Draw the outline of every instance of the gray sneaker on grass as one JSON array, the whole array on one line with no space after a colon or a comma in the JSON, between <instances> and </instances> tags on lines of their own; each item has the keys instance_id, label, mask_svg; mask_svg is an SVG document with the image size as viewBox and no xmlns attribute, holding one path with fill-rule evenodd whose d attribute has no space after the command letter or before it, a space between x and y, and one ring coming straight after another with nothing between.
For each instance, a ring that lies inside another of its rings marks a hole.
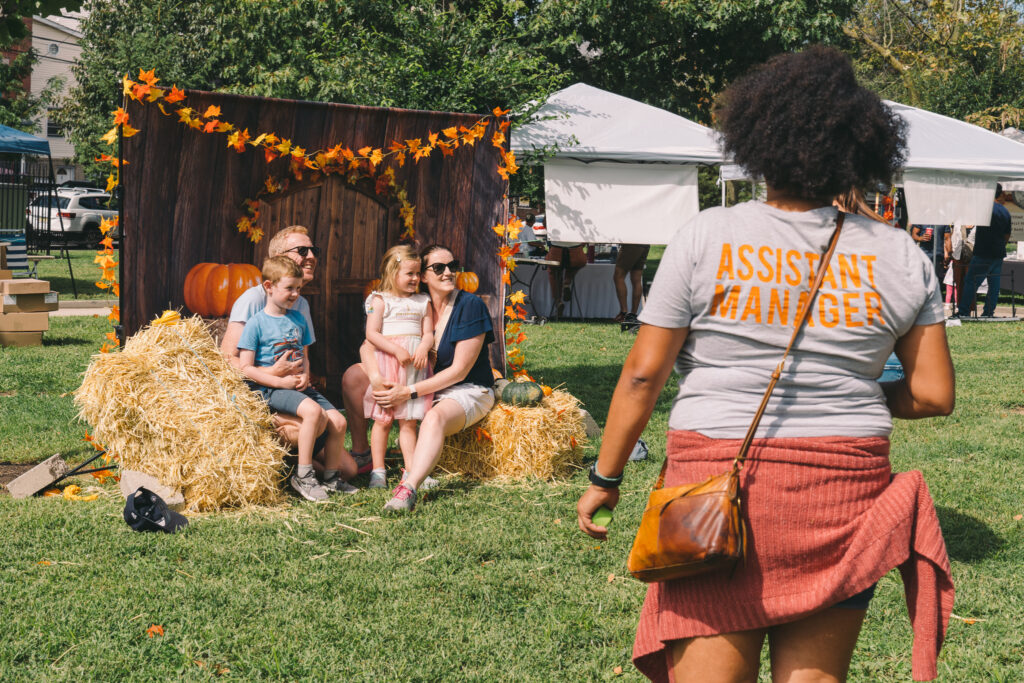
<instances>
[{"instance_id":1,"label":"gray sneaker on grass","mask_svg":"<svg viewBox=\"0 0 1024 683\"><path fill-rule=\"evenodd\" d=\"M368 488L373 489L381 489L387 487L386 474L385 472L371 472L369 481Z\"/></svg>"},{"instance_id":2,"label":"gray sneaker on grass","mask_svg":"<svg viewBox=\"0 0 1024 683\"><path fill-rule=\"evenodd\" d=\"M358 493L359 489L341 478L340 476L336 476L331 479L323 482L323 488L329 493L334 493L338 492L348 494Z\"/></svg>"},{"instance_id":3,"label":"gray sneaker on grass","mask_svg":"<svg viewBox=\"0 0 1024 683\"><path fill-rule=\"evenodd\" d=\"M324 487L318 482L314 474L311 473L302 478L297 474L293 475L290 481L292 488L307 500L315 502L324 502L328 500L328 494Z\"/></svg>"}]
</instances>

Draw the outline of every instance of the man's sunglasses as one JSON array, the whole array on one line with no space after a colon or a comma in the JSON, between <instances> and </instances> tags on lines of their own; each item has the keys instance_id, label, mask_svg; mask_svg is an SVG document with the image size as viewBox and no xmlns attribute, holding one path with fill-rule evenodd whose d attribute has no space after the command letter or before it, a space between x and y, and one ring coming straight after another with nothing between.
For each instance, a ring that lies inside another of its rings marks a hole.
<instances>
[{"instance_id":1,"label":"man's sunglasses","mask_svg":"<svg viewBox=\"0 0 1024 683\"><path fill-rule=\"evenodd\" d=\"M319 257L321 249L316 246L309 246L301 245L303 246L298 246L285 250L285 253L293 251L298 253L304 259L311 251L314 257Z\"/></svg>"},{"instance_id":2,"label":"man's sunglasses","mask_svg":"<svg viewBox=\"0 0 1024 683\"><path fill-rule=\"evenodd\" d=\"M434 275L441 276L444 272L446 268L453 273L459 272L461 269L460 261L454 260L448 263L434 263L426 266L427 269L433 271Z\"/></svg>"}]
</instances>

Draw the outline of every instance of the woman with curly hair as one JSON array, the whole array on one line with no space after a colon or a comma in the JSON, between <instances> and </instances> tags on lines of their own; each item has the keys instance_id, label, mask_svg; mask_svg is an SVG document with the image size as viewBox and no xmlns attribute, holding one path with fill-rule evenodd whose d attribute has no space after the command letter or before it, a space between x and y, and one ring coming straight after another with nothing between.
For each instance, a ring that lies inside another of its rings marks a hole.
<instances>
[{"instance_id":1,"label":"woman with curly hair","mask_svg":"<svg viewBox=\"0 0 1024 683\"><path fill-rule=\"evenodd\" d=\"M892 417L911 419L950 414L954 403L954 379L934 270L907 233L858 215L847 215L820 290L769 403L740 478L743 514L750 535L746 559L734 570L651 584L640 618L633 656L637 667L654 681L757 681L762 644L768 639L773 681L844 681L864 616L878 580L897 565L903 575L914 630L913 673L918 680L931 680L954 597L948 560L932 502L919 471L892 475L888 457ZM615 507L623 468L675 364L680 386L669 416L666 487L701 481L728 469L792 332L794 321L839 218L832 199L852 188L888 181L904 159L904 124L874 94L858 85L849 60L836 50L814 46L800 53L780 55L733 84L716 104L716 117L726 153L767 183L767 201L706 210L681 227L668 246L641 317L642 326L615 388L598 459L591 470L591 485L577 503L579 528L598 539L608 534L591 519L600 506ZM885 361L894 348L906 377L895 383L878 383Z\"/></svg>"}]
</instances>

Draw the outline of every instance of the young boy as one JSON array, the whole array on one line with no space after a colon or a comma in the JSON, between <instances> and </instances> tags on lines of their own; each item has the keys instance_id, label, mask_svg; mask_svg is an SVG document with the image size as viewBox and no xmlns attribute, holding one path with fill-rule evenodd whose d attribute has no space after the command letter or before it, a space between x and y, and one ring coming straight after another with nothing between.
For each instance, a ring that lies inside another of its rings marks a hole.
<instances>
[{"instance_id":1,"label":"young boy","mask_svg":"<svg viewBox=\"0 0 1024 683\"><path fill-rule=\"evenodd\" d=\"M336 409L309 384L309 367L307 349L312 337L302 314L290 308L298 297L302 282L302 271L294 261L284 255L266 259L262 269L263 285L267 292L267 305L246 323L238 345L241 369L254 390L260 391L268 405L276 411L294 414L301 419L298 440L298 470L291 480L291 486L306 499L312 501L326 501L329 491L356 492L356 488L341 480L338 473L344 442L344 432L337 429L326 413ZM312 466L313 446L317 436L326 426L328 434L324 449L325 467L322 485L317 480ZM285 354L291 360L302 360L302 371L298 374L279 377L265 370Z\"/></svg>"}]
</instances>

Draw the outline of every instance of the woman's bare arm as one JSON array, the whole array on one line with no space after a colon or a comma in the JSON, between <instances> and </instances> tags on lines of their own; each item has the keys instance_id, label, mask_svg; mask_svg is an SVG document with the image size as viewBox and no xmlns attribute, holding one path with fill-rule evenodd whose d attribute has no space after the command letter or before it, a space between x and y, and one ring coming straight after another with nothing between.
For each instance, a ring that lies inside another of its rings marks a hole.
<instances>
[{"instance_id":1,"label":"woman's bare arm","mask_svg":"<svg viewBox=\"0 0 1024 683\"><path fill-rule=\"evenodd\" d=\"M903 337L896 342L895 353L903 365L905 377L899 381L882 383L888 407L894 418L911 419L949 415L955 406L955 384L954 371L947 342L944 322L930 325L916 325Z\"/></svg>"}]
</instances>

